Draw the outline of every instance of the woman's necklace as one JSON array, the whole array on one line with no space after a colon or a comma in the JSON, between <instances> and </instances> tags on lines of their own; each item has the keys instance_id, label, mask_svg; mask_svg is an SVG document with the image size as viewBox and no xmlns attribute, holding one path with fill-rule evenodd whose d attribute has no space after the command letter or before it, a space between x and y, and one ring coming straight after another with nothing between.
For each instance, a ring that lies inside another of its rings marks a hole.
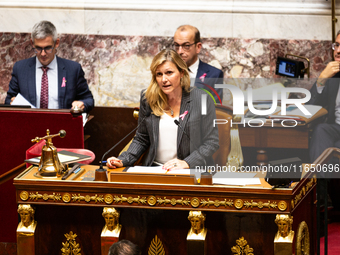
<instances>
[{"instance_id":1,"label":"woman's necklace","mask_svg":"<svg viewBox=\"0 0 340 255\"><path fill-rule=\"evenodd\" d=\"M170 112L171 116L173 117L174 116L174 112L170 105L169 104Z\"/></svg>"}]
</instances>

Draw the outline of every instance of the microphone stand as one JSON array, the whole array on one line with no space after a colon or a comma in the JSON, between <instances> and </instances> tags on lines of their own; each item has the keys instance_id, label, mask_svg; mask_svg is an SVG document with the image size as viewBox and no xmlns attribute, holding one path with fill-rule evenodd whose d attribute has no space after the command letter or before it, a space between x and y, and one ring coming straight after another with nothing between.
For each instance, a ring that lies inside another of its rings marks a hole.
<instances>
[{"instance_id":1,"label":"microphone stand","mask_svg":"<svg viewBox=\"0 0 340 255\"><path fill-rule=\"evenodd\" d=\"M146 117L148 117L151 113L148 112L144 117L140 123L130 132L123 138L106 152L104 154L100 162L100 166L99 168L95 170L95 181L108 181L107 176L107 170L103 168L103 161L106 155L114 149L118 145L123 141L135 131L137 130L141 123L143 123Z\"/></svg>"}]
</instances>

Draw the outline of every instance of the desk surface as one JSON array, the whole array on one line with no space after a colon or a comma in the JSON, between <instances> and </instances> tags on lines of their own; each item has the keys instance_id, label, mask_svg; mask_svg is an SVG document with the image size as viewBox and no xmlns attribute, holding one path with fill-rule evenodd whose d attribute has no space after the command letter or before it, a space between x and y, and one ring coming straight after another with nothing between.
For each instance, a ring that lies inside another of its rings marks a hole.
<instances>
[{"instance_id":1,"label":"desk surface","mask_svg":"<svg viewBox=\"0 0 340 255\"><path fill-rule=\"evenodd\" d=\"M186 185L154 183L126 183L108 182L82 181L82 176L74 180L66 180L64 181L59 178L44 179L35 177L33 173L37 172L37 168L29 168L13 180L16 187L17 199L18 203L65 205L98 206L133 207L155 209L204 210L246 212L275 213L289 213L295 210L306 195L313 189L316 184L316 178L304 179L297 184L294 188L284 189L271 189L269 185L262 180L262 185L252 186L197 185ZM83 166L88 171L94 171L98 166Z\"/></svg>"}]
</instances>

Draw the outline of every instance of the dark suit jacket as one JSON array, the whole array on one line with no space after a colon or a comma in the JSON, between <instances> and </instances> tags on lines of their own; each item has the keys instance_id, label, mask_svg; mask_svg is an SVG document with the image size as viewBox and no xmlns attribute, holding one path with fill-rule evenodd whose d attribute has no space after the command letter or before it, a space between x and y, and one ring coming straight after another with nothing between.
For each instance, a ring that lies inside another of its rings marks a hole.
<instances>
[{"instance_id":1,"label":"dark suit jacket","mask_svg":"<svg viewBox=\"0 0 340 255\"><path fill-rule=\"evenodd\" d=\"M332 77L333 78L328 79L323 90L321 94L318 93L316 83L314 83L314 84L310 90L311 94L311 98L308 104L320 105L321 106L328 110L328 114L327 123L331 124L335 123L335 107L336 99L338 92L340 80L340 72L336 74Z\"/></svg>"},{"instance_id":2,"label":"dark suit jacket","mask_svg":"<svg viewBox=\"0 0 340 255\"><path fill-rule=\"evenodd\" d=\"M222 103L223 101L223 89L221 88L215 89L215 84L223 84L223 72L220 70L206 63L199 60L199 66L197 71L195 87L202 88L208 90L214 98L216 102L216 103L220 103L220 101L217 96L215 92L210 89L207 85L211 87L216 91L219 96L221 100ZM205 74L207 74L206 75L203 82L201 82L199 78Z\"/></svg>"},{"instance_id":3,"label":"dark suit jacket","mask_svg":"<svg viewBox=\"0 0 340 255\"><path fill-rule=\"evenodd\" d=\"M180 115L187 111L188 113L183 120L179 119L180 124L183 129L178 128L177 139L177 158L186 161L192 169L198 166L204 166L206 161L207 165L213 165L212 154L219 148L218 131L217 126L213 128L213 120L216 119L215 108L212 98L207 97L207 115L201 115L201 95L206 93L194 87L190 93L183 91L180 111ZM143 120L147 112L151 111L142 92L141 95L139 117L139 127L133 140L127 151L118 156L123 162L123 166L131 166L137 161L144 152L147 152L143 159L143 165L151 166L155 158L157 150L159 134L159 124L160 118L152 114ZM189 151L192 146L192 152Z\"/></svg>"},{"instance_id":4,"label":"dark suit jacket","mask_svg":"<svg viewBox=\"0 0 340 255\"><path fill-rule=\"evenodd\" d=\"M83 101L85 106L84 112L89 112L94 106L94 100L92 94L84 77L84 72L79 63L65 59L57 57L58 73L58 100L60 109L71 109L73 101L78 100ZM10 104L11 98L20 93L33 105L39 107L36 104L36 57L30 58L16 62L13 67L12 78L9 85L9 89L5 100L5 104ZM66 87L61 87L63 78L65 76L66 83Z\"/></svg>"}]
</instances>

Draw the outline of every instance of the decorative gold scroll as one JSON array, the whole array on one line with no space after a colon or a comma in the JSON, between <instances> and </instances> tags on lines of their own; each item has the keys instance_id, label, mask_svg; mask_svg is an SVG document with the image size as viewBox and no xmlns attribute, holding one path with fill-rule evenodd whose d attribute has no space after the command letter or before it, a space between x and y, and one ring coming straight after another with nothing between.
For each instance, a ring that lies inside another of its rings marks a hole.
<instances>
[{"instance_id":1,"label":"decorative gold scroll","mask_svg":"<svg viewBox=\"0 0 340 255\"><path fill-rule=\"evenodd\" d=\"M178 205L196 208L201 207L208 207L212 206L217 208L222 206L226 208L228 207L233 208L233 207L239 210L246 209L261 209L265 208L270 209L278 209L281 211L287 210L287 203L284 201L274 202L276 201L253 201L255 200L246 201L239 199L231 200L233 199L223 199L219 200L217 199L203 198L201 199L196 197L190 198L180 197L182 198L177 198L157 197L153 195L146 197L139 196L135 197L130 196L106 194L102 195L72 194L66 192L61 195L58 193L54 193L51 195L45 194L40 194L39 192L33 193L29 193L26 191L22 191L19 195L22 201L31 200L37 201L40 199L47 201L49 200L58 201L62 200L64 203L68 203L72 202L77 203L84 201L88 203L92 202L96 203L117 204L121 204L125 203L134 204L132 203L154 206L156 205L165 206L169 204L176 207ZM292 205L302 198L306 192L313 184L308 183L305 189L300 192L295 198L296 201L292 201Z\"/></svg>"},{"instance_id":2,"label":"decorative gold scroll","mask_svg":"<svg viewBox=\"0 0 340 255\"><path fill-rule=\"evenodd\" d=\"M190 200L189 198L183 199L183 197L180 199L171 198L173 199L167 199L165 196L164 199L160 198L157 199L157 203L160 205L165 204L163 205L170 204L174 206L177 204L184 205L188 206L190 204Z\"/></svg>"},{"instance_id":3,"label":"decorative gold scroll","mask_svg":"<svg viewBox=\"0 0 340 255\"><path fill-rule=\"evenodd\" d=\"M99 195L99 197L97 194L93 196L87 195L83 196L79 194L78 195L76 194L72 194L72 198L73 202L77 202L84 201L88 203L92 201L94 201L96 203L104 203L104 200L103 195Z\"/></svg>"},{"instance_id":4,"label":"decorative gold scroll","mask_svg":"<svg viewBox=\"0 0 340 255\"><path fill-rule=\"evenodd\" d=\"M313 176L307 183L293 199L291 202L291 205L293 209L302 199L317 181L316 176Z\"/></svg>"}]
</instances>

